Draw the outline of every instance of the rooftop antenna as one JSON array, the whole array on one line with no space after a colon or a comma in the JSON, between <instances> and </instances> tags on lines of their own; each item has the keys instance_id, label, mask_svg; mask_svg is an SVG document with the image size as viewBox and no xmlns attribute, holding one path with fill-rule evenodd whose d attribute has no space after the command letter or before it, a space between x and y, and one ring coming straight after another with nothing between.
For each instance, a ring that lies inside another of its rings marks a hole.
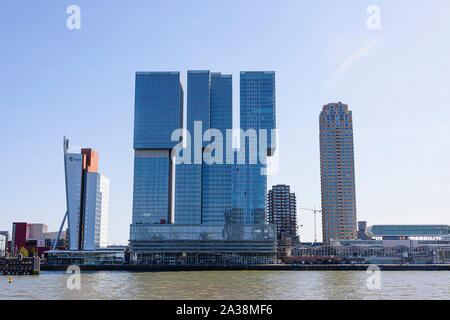
<instances>
[{"instance_id":1,"label":"rooftop antenna","mask_svg":"<svg viewBox=\"0 0 450 320\"><path fill-rule=\"evenodd\" d=\"M67 139L65 135L64 134L63 141L63 145L64 155L68 153L69 144L69 140Z\"/></svg>"}]
</instances>

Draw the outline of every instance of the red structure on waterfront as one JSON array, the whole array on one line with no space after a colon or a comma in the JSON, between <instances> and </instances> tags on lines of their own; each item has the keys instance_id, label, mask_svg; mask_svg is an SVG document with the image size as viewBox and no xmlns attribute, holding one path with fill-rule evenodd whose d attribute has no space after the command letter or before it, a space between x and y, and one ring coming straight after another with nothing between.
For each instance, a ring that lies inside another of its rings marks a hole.
<instances>
[{"instance_id":1,"label":"red structure on waterfront","mask_svg":"<svg viewBox=\"0 0 450 320\"><path fill-rule=\"evenodd\" d=\"M30 254L34 251L37 254L43 254L45 251L50 250L54 240L56 237L56 232L46 232L47 227L43 224L32 224L25 222L14 222L12 229L12 235L11 239L8 243L7 250L15 256L17 256L21 249L21 248L25 248ZM30 228L34 226L42 227L41 232L33 235L33 238L30 237ZM58 243L57 248L62 250L66 249L65 240L66 239L62 239L61 243Z\"/></svg>"}]
</instances>

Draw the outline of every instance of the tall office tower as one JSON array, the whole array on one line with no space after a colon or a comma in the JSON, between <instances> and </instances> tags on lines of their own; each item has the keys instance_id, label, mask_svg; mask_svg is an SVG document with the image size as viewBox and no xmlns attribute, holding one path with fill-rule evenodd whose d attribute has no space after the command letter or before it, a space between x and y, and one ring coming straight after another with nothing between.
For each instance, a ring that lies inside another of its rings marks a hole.
<instances>
[{"instance_id":1,"label":"tall office tower","mask_svg":"<svg viewBox=\"0 0 450 320\"><path fill-rule=\"evenodd\" d=\"M183 128L183 88L179 72L137 72L135 86L134 150L134 178L133 201L133 212L132 223L130 227L130 242L132 246L138 247L140 241L145 241L148 235L147 228L150 225L174 223L174 191L175 183L174 164L172 150L178 142L171 140L172 132L177 129Z\"/></svg>"},{"instance_id":2,"label":"tall office tower","mask_svg":"<svg viewBox=\"0 0 450 320\"><path fill-rule=\"evenodd\" d=\"M69 236L69 250L93 250L107 245L107 230L109 206L109 179L97 172L98 168L98 156L97 152L91 149L81 149L81 153L68 153L68 140L64 139L64 155L66 187L67 212Z\"/></svg>"},{"instance_id":3,"label":"tall office tower","mask_svg":"<svg viewBox=\"0 0 450 320\"><path fill-rule=\"evenodd\" d=\"M190 148L190 163L186 164L180 164L176 166L175 191L175 223L180 224L201 224L202 220L202 209L201 205L202 193L202 176L203 148L205 145L203 141L203 133L210 128L210 71L188 71L187 80L187 129L189 134L186 138L188 144L185 148ZM199 140L202 146L195 151L194 139L197 134L201 136ZM199 123L201 129L198 133L194 129L195 120ZM189 150L183 150L181 153L188 152Z\"/></svg>"},{"instance_id":4,"label":"tall office tower","mask_svg":"<svg viewBox=\"0 0 450 320\"><path fill-rule=\"evenodd\" d=\"M202 198L202 223L209 224L224 224L228 223L227 216L232 204L232 164L227 162L226 155L227 149L232 150L232 76L227 74L215 73L211 73L210 127L220 132L223 138L223 151L221 164L217 163L211 164L203 163ZM215 151L215 156L219 159L220 155Z\"/></svg>"},{"instance_id":5,"label":"tall office tower","mask_svg":"<svg viewBox=\"0 0 450 320\"><path fill-rule=\"evenodd\" d=\"M210 73L210 71L188 71L187 112L187 128L191 138L190 143L191 164L180 164L176 166L175 224L225 224L225 212L231 207L231 164L226 164L226 129L232 129L232 76L219 73ZM211 136L209 129L217 130L222 136L223 146L222 155L213 153L213 156L217 156L218 163L209 164L204 161L204 152L211 142L221 143ZM194 141L195 137L200 138Z\"/></svg>"},{"instance_id":6,"label":"tall office tower","mask_svg":"<svg viewBox=\"0 0 450 320\"><path fill-rule=\"evenodd\" d=\"M356 226L356 205L355 182L354 153L353 141L352 112L348 110L348 106L340 102L325 105L320 115L320 143L321 177L322 215L322 222L323 242L328 243L332 240L336 240L355 239L357 235Z\"/></svg>"},{"instance_id":7,"label":"tall office tower","mask_svg":"<svg viewBox=\"0 0 450 320\"><path fill-rule=\"evenodd\" d=\"M264 161L275 152L275 138L272 134L272 129L276 129L275 106L275 72L271 71L267 72L240 72L240 128L247 133L244 138L241 135L240 149L244 148L245 154L245 164L238 164L234 167L233 176L233 209L234 220L246 224L264 224L266 221L266 209L267 177L263 172L266 167ZM266 129L267 135L266 142L261 139L261 129ZM250 139L252 129L259 139ZM255 152L256 154L256 163L251 159L255 160Z\"/></svg>"},{"instance_id":8,"label":"tall office tower","mask_svg":"<svg viewBox=\"0 0 450 320\"><path fill-rule=\"evenodd\" d=\"M227 130L232 129L232 76L208 71L188 71L187 112L187 129L189 133L186 137L183 150L179 150L179 141L171 141L171 134L176 129L182 128L183 91L178 73L145 73L148 83L144 85L136 80L135 150L137 159L139 153L145 153L149 159L141 165L135 162L135 176L133 220L130 230L131 259L137 262L166 264L171 263L189 264L266 263L274 263L276 252L276 239L273 225L264 224L265 191L258 209L263 210L261 224L244 224L233 218L233 164L227 161L227 147L232 147L232 134L227 135ZM144 145L136 144L137 132L145 133L148 138ZM222 156L216 146L222 142L224 146ZM175 160L191 160L181 163L173 164ZM143 113L143 107L147 118L142 121ZM217 161L224 163L210 162L212 157ZM229 157L233 158L234 154L231 150ZM158 157L149 155L158 152ZM149 134L156 130L159 134Z\"/></svg>"},{"instance_id":9,"label":"tall office tower","mask_svg":"<svg viewBox=\"0 0 450 320\"><path fill-rule=\"evenodd\" d=\"M267 198L268 216L268 222L277 226L277 240L280 241L288 238L293 241L297 241L297 230L296 207L296 198L295 193L290 193L290 186L286 185L275 185L268 192Z\"/></svg>"},{"instance_id":10,"label":"tall office tower","mask_svg":"<svg viewBox=\"0 0 450 320\"><path fill-rule=\"evenodd\" d=\"M107 247L108 224L109 202L109 179L97 172L90 172L87 174L86 189L86 202L85 209L86 207L85 222L84 241L83 250L94 250L98 248L103 248Z\"/></svg>"}]
</instances>

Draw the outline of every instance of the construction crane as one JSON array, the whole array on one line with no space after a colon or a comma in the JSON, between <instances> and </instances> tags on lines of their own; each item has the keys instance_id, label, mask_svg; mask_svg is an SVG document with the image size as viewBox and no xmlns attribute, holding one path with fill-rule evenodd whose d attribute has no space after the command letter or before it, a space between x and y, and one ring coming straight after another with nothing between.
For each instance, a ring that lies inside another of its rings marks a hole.
<instances>
[{"instance_id":1,"label":"construction crane","mask_svg":"<svg viewBox=\"0 0 450 320\"><path fill-rule=\"evenodd\" d=\"M316 219L317 217L317 213L321 213L323 211L318 209L303 208L299 208L299 210L309 211L313 212L314 216L314 243L317 243L317 223Z\"/></svg>"}]
</instances>

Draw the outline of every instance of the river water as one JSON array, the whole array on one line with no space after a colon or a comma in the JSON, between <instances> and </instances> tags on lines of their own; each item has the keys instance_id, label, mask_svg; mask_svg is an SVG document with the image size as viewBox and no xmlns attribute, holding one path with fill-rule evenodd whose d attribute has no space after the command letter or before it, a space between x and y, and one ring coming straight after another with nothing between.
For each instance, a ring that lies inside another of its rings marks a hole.
<instances>
[{"instance_id":1,"label":"river water","mask_svg":"<svg viewBox=\"0 0 450 320\"><path fill-rule=\"evenodd\" d=\"M43 272L37 276L13 276L10 284L8 276L0 276L0 299L198 299L203 300L220 299L287 299L291 300L306 299L450 299L450 271L380 271L377 288L368 289L367 280L371 275L361 271L201 271L179 272L82 272L80 276L81 289L68 289L67 283L70 275L64 272Z\"/></svg>"}]
</instances>

